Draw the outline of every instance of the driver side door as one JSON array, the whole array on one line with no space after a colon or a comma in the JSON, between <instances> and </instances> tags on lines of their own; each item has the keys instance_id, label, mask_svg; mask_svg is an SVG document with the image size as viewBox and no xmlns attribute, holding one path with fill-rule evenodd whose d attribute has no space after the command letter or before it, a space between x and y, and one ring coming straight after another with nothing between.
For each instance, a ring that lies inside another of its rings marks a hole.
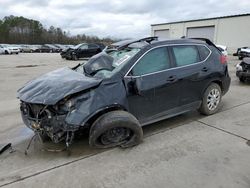
<instances>
[{"instance_id":1,"label":"driver side door","mask_svg":"<svg viewBox=\"0 0 250 188\"><path fill-rule=\"evenodd\" d=\"M180 89L178 84L179 82L175 74L174 76L171 69L173 67L168 47L159 47L149 51L140 58L135 64L127 76L125 76L125 86L126 84L129 111L139 120L142 125L151 123L160 119L164 119L165 116L172 113L174 109L178 106L179 100L179 93Z\"/></svg>"},{"instance_id":2,"label":"driver side door","mask_svg":"<svg viewBox=\"0 0 250 188\"><path fill-rule=\"evenodd\" d=\"M83 44L82 47L81 45L79 49L78 47L78 56L77 54L78 58L82 58L86 57L86 56L88 49L88 45L87 44Z\"/></svg>"}]
</instances>

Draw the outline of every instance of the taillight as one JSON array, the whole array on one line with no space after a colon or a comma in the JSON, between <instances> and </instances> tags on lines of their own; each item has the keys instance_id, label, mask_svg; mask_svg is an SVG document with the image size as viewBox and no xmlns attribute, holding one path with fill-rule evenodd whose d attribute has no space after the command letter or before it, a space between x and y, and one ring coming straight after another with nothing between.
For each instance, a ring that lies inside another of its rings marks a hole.
<instances>
[{"instance_id":1,"label":"taillight","mask_svg":"<svg viewBox=\"0 0 250 188\"><path fill-rule=\"evenodd\" d=\"M222 64L226 64L227 62L227 57L225 55L221 55L220 58L220 63Z\"/></svg>"}]
</instances>

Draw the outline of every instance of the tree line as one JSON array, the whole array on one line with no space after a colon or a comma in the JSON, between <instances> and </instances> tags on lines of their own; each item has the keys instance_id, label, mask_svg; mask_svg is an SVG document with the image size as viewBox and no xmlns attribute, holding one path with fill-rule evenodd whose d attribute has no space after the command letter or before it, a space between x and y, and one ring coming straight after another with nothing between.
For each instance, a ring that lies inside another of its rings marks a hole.
<instances>
[{"instance_id":1,"label":"tree line","mask_svg":"<svg viewBox=\"0 0 250 188\"><path fill-rule=\"evenodd\" d=\"M108 37L106 38L100 38L96 36L88 36L84 34L80 35L72 36L67 32L58 27L50 26L47 30L39 21L25 18L21 16L19 17L11 15L12 16L7 16L0 20L0 43L15 44L44 44L49 43L54 44L52 43L65 44L78 44L84 42L90 43L95 41L96 43L100 42L105 44L109 44L115 41Z\"/></svg>"}]
</instances>

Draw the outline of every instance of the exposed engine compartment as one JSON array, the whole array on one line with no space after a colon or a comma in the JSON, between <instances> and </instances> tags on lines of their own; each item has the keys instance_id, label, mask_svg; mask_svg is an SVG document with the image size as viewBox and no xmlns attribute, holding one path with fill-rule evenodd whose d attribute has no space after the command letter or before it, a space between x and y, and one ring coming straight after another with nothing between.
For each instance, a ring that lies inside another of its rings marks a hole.
<instances>
[{"instance_id":1,"label":"exposed engine compartment","mask_svg":"<svg viewBox=\"0 0 250 188\"><path fill-rule=\"evenodd\" d=\"M58 105L51 105L33 104L29 103L21 102L20 107L20 109L22 113L22 117L25 124L37 134L40 135L47 135L54 143L58 143L64 140L66 141L66 145L70 145L73 139L75 130L78 130L78 127L69 125L65 121L65 119L69 111L68 110L64 105L56 104Z\"/></svg>"}]
</instances>

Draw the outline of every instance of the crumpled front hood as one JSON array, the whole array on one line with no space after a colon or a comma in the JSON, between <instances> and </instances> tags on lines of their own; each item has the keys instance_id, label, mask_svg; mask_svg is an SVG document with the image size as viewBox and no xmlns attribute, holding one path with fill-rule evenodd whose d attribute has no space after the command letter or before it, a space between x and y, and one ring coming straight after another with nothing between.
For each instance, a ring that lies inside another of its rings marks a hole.
<instances>
[{"instance_id":1,"label":"crumpled front hood","mask_svg":"<svg viewBox=\"0 0 250 188\"><path fill-rule=\"evenodd\" d=\"M66 67L67 68L62 68L48 73L37 78L25 84L25 86L19 89L17 97L24 102L40 104L53 105L57 103L60 100L67 96L96 86L100 84L102 80L100 79L87 77L80 73L76 72L71 69Z\"/></svg>"}]
</instances>

